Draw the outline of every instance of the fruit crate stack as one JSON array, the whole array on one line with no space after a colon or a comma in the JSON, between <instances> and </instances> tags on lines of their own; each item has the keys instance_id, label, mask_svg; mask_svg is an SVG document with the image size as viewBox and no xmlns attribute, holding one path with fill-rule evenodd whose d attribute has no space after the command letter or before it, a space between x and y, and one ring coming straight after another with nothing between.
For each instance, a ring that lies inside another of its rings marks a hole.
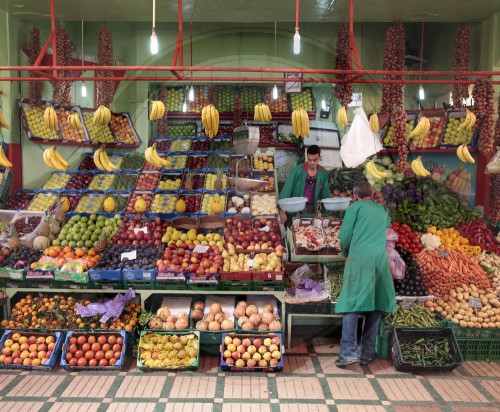
<instances>
[{"instance_id":1,"label":"fruit crate stack","mask_svg":"<svg viewBox=\"0 0 500 412\"><path fill-rule=\"evenodd\" d=\"M470 149L476 145L479 134L479 129L475 130L470 129L460 126L465 122L467 113L462 110L449 110L446 114L446 123L441 141L439 147L444 149L451 148L455 148L465 143Z\"/></svg>"}]
</instances>

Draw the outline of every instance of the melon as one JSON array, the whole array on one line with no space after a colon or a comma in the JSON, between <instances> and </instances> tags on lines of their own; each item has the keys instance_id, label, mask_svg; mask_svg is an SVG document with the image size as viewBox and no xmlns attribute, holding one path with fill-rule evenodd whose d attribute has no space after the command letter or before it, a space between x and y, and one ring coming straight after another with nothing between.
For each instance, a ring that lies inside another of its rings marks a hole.
<instances>
[{"instance_id":1,"label":"melon","mask_svg":"<svg viewBox=\"0 0 500 412\"><path fill-rule=\"evenodd\" d=\"M146 201L144 199L140 198L138 198L135 202L134 207L135 211L139 213L143 213L146 211L147 205Z\"/></svg>"},{"instance_id":2,"label":"melon","mask_svg":"<svg viewBox=\"0 0 500 412\"><path fill-rule=\"evenodd\" d=\"M105 212L110 213L114 212L116 207L116 205L115 201L113 197L110 196L106 198L103 205Z\"/></svg>"},{"instance_id":3,"label":"melon","mask_svg":"<svg viewBox=\"0 0 500 412\"><path fill-rule=\"evenodd\" d=\"M214 214L218 214L222 212L223 211L223 207L221 202L218 200L214 200L212 203L212 213Z\"/></svg>"},{"instance_id":4,"label":"melon","mask_svg":"<svg viewBox=\"0 0 500 412\"><path fill-rule=\"evenodd\" d=\"M184 200L182 199L178 199L175 205L175 209L177 213L184 213L186 210L186 204Z\"/></svg>"},{"instance_id":5,"label":"melon","mask_svg":"<svg viewBox=\"0 0 500 412\"><path fill-rule=\"evenodd\" d=\"M67 197L63 197L60 199L61 205L61 210L66 213L67 212L70 210L70 202L68 198Z\"/></svg>"},{"instance_id":6,"label":"melon","mask_svg":"<svg viewBox=\"0 0 500 412\"><path fill-rule=\"evenodd\" d=\"M42 250L46 249L50 247L50 239L44 236L38 236L34 239L33 244L33 248L37 250Z\"/></svg>"}]
</instances>

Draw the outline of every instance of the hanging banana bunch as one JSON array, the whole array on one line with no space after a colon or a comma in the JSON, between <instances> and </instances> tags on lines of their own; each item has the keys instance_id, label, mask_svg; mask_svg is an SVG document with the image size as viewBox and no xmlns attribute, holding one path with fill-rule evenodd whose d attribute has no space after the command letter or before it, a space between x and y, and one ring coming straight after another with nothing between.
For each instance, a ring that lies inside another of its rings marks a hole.
<instances>
[{"instance_id":1,"label":"hanging banana bunch","mask_svg":"<svg viewBox=\"0 0 500 412\"><path fill-rule=\"evenodd\" d=\"M150 121L155 121L159 120L164 117L165 111L165 106L163 102L161 101L152 101L151 104L151 110L149 118Z\"/></svg>"},{"instance_id":2,"label":"hanging banana bunch","mask_svg":"<svg viewBox=\"0 0 500 412\"><path fill-rule=\"evenodd\" d=\"M416 176L425 177L430 176L431 174L424 166L421 159L421 156L419 156L411 162L411 168L413 172Z\"/></svg>"},{"instance_id":3,"label":"hanging banana bunch","mask_svg":"<svg viewBox=\"0 0 500 412\"><path fill-rule=\"evenodd\" d=\"M0 128L10 129L9 128L9 127L4 118L2 112L0 112Z\"/></svg>"},{"instance_id":4,"label":"hanging banana bunch","mask_svg":"<svg viewBox=\"0 0 500 412\"><path fill-rule=\"evenodd\" d=\"M169 162L158 154L157 151L156 143L154 143L154 144L146 149L145 154L145 160L150 164L156 167L157 168L161 168L165 167L169 165Z\"/></svg>"},{"instance_id":5,"label":"hanging banana bunch","mask_svg":"<svg viewBox=\"0 0 500 412\"><path fill-rule=\"evenodd\" d=\"M370 117L369 122L370 125L370 129L375 133L379 132L380 129L378 115L377 113L373 113Z\"/></svg>"},{"instance_id":6,"label":"hanging banana bunch","mask_svg":"<svg viewBox=\"0 0 500 412\"><path fill-rule=\"evenodd\" d=\"M466 129L467 130L471 130L474 125L476 121L476 117L475 114L467 109L466 110L466 117L464 121L459 125L459 129L462 130Z\"/></svg>"},{"instance_id":7,"label":"hanging banana bunch","mask_svg":"<svg viewBox=\"0 0 500 412\"><path fill-rule=\"evenodd\" d=\"M428 118L424 116L421 116L417 125L412 131L409 135L409 139L413 137L418 140L424 138L428 133L430 129L430 122Z\"/></svg>"},{"instance_id":8,"label":"hanging banana bunch","mask_svg":"<svg viewBox=\"0 0 500 412\"><path fill-rule=\"evenodd\" d=\"M337 115L338 123L341 128L344 128L348 125L348 121L347 114L345 106L342 106L338 111Z\"/></svg>"},{"instance_id":9,"label":"hanging banana bunch","mask_svg":"<svg viewBox=\"0 0 500 412\"><path fill-rule=\"evenodd\" d=\"M0 143L0 166L7 168L12 168L13 165L12 164L7 157L3 149L3 147Z\"/></svg>"},{"instance_id":10,"label":"hanging banana bunch","mask_svg":"<svg viewBox=\"0 0 500 412\"><path fill-rule=\"evenodd\" d=\"M211 138L215 137L217 135L219 128L219 113L215 106L210 104L202 108L202 122L204 126L206 134Z\"/></svg>"},{"instance_id":11,"label":"hanging banana bunch","mask_svg":"<svg viewBox=\"0 0 500 412\"><path fill-rule=\"evenodd\" d=\"M106 107L101 105L94 113L93 122L96 125L104 126L108 124L111 120L111 113L110 109Z\"/></svg>"},{"instance_id":12,"label":"hanging banana bunch","mask_svg":"<svg viewBox=\"0 0 500 412\"><path fill-rule=\"evenodd\" d=\"M260 122L267 122L271 121L272 117L270 110L267 104L263 103L259 103L255 106L254 111L254 120Z\"/></svg>"},{"instance_id":13,"label":"hanging banana bunch","mask_svg":"<svg viewBox=\"0 0 500 412\"><path fill-rule=\"evenodd\" d=\"M63 172L64 172L68 169L69 165L62 155L58 152L54 145L43 152L43 160L47 167Z\"/></svg>"},{"instance_id":14,"label":"hanging banana bunch","mask_svg":"<svg viewBox=\"0 0 500 412\"><path fill-rule=\"evenodd\" d=\"M102 145L99 149L94 152L93 159L96 166L99 170L108 171L106 172L111 172L118 169L118 166L111 162L111 161L103 146Z\"/></svg>"},{"instance_id":15,"label":"hanging banana bunch","mask_svg":"<svg viewBox=\"0 0 500 412\"><path fill-rule=\"evenodd\" d=\"M472 157L466 144L461 144L463 145L458 146L456 152L457 155L460 160L464 163L468 163L475 164L475 159Z\"/></svg>"},{"instance_id":16,"label":"hanging banana bunch","mask_svg":"<svg viewBox=\"0 0 500 412\"><path fill-rule=\"evenodd\" d=\"M45 109L44 114L44 121L47 128L54 131L58 132L58 122L56 113L52 105L50 105Z\"/></svg>"},{"instance_id":17,"label":"hanging banana bunch","mask_svg":"<svg viewBox=\"0 0 500 412\"><path fill-rule=\"evenodd\" d=\"M309 118L307 112L303 109L299 107L292 112L292 122L293 134L297 137L308 137L310 133L309 132Z\"/></svg>"}]
</instances>

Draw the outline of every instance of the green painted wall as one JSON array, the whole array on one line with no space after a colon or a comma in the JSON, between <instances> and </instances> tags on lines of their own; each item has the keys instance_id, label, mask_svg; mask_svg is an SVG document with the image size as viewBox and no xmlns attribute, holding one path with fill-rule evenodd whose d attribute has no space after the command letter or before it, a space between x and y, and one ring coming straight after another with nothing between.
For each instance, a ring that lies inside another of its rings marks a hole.
<instances>
[{"instance_id":1,"label":"green painted wall","mask_svg":"<svg viewBox=\"0 0 500 412\"><path fill-rule=\"evenodd\" d=\"M336 36L338 25L331 23L301 25L302 53L296 57L292 52L292 26L278 23L276 41L276 59L274 28L273 24L252 25L223 23L219 24L194 24L193 29L193 65L218 65L229 66L334 68ZM113 34L115 59L127 65L171 65L177 34L177 24L161 24L157 27L161 52L155 56L149 54L149 38L151 30L149 24L114 22L108 24ZM49 173L41 159L42 146L29 142L19 128L16 100L21 96L28 97L28 83L20 84L0 84L6 95L2 96L4 112L8 113L12 130L4 135L8 141L21 142L23 146L23 176L26 187L37 187L46 180ZM494 68L500 66L500 53L498 45L500 34L500 12L483 22L471 24L473 57L471 69ZM116 93L112 110L131 112L135 126L144 142L140 150L144 150L147 144L150 127L147 117L147 98L150 84L143 82L122 82ZM423 68L430 70L450 70L452 65L454 33L459 24L426 24L425 29L424 57L428 62ZM0 64L27 64L27 57L17 52L20 45L29 42L29 33L33 22L20 22L0 10L0 22L9 22L5 30L0 29ZM355 34L364 69L381 69L383 60L383 47L388 24L366 23L355 25ZM363 92L365 111L370 112L381 107L381 85L354 85L355 92ZM85 23L84 50L86 54L97 55L97 35L100 23ZM433 107L446 98L450 88L441 86L428 86L425 107ZM412 47L420 48L421 23L405 24L406 36ZM81 22L65 22L76 50L81 52ZM81 82L74 84L74 103L86 106L93 106L92 86L86 85L90 95L84 100L80 95ZM61 152L73 166L77 165L86 149L70 148L60 148ZM406 108L416 108L418 102L414 100L418 87L407 86L406 91ZM314 94L318 100L323 93L328 98L334 92L330 85L314 85ZM189 65L189 26L184 24L184 64ZM46 20L35 22L41 31L42 42L47 38L50 26ZM44 97L50 100L52 93L51 86L47 84L44 89ZM334 105L331 112L336 113L338 106ZM256 82L261 77L257 73Z\"/></svg>"}]
</instances>

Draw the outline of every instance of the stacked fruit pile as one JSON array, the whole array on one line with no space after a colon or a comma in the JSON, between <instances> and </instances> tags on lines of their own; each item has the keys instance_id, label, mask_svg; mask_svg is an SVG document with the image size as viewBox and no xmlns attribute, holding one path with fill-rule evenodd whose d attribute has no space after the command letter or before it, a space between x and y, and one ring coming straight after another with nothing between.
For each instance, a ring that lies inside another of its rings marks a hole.
<instances>
[{"instance_id":1,"label":"stacked fruit pile","mask_svg":"<svg viewBox=\"0 0 500 412\"><path fill-rule=\"evenodd\" d=\"M291 107L292 111L296 110L297 108L301 108L308 112L312 111L314 107L313 104L313 98L311 89L305 89L302 93L291 93Z\"/></svg>"}]
</instances>

